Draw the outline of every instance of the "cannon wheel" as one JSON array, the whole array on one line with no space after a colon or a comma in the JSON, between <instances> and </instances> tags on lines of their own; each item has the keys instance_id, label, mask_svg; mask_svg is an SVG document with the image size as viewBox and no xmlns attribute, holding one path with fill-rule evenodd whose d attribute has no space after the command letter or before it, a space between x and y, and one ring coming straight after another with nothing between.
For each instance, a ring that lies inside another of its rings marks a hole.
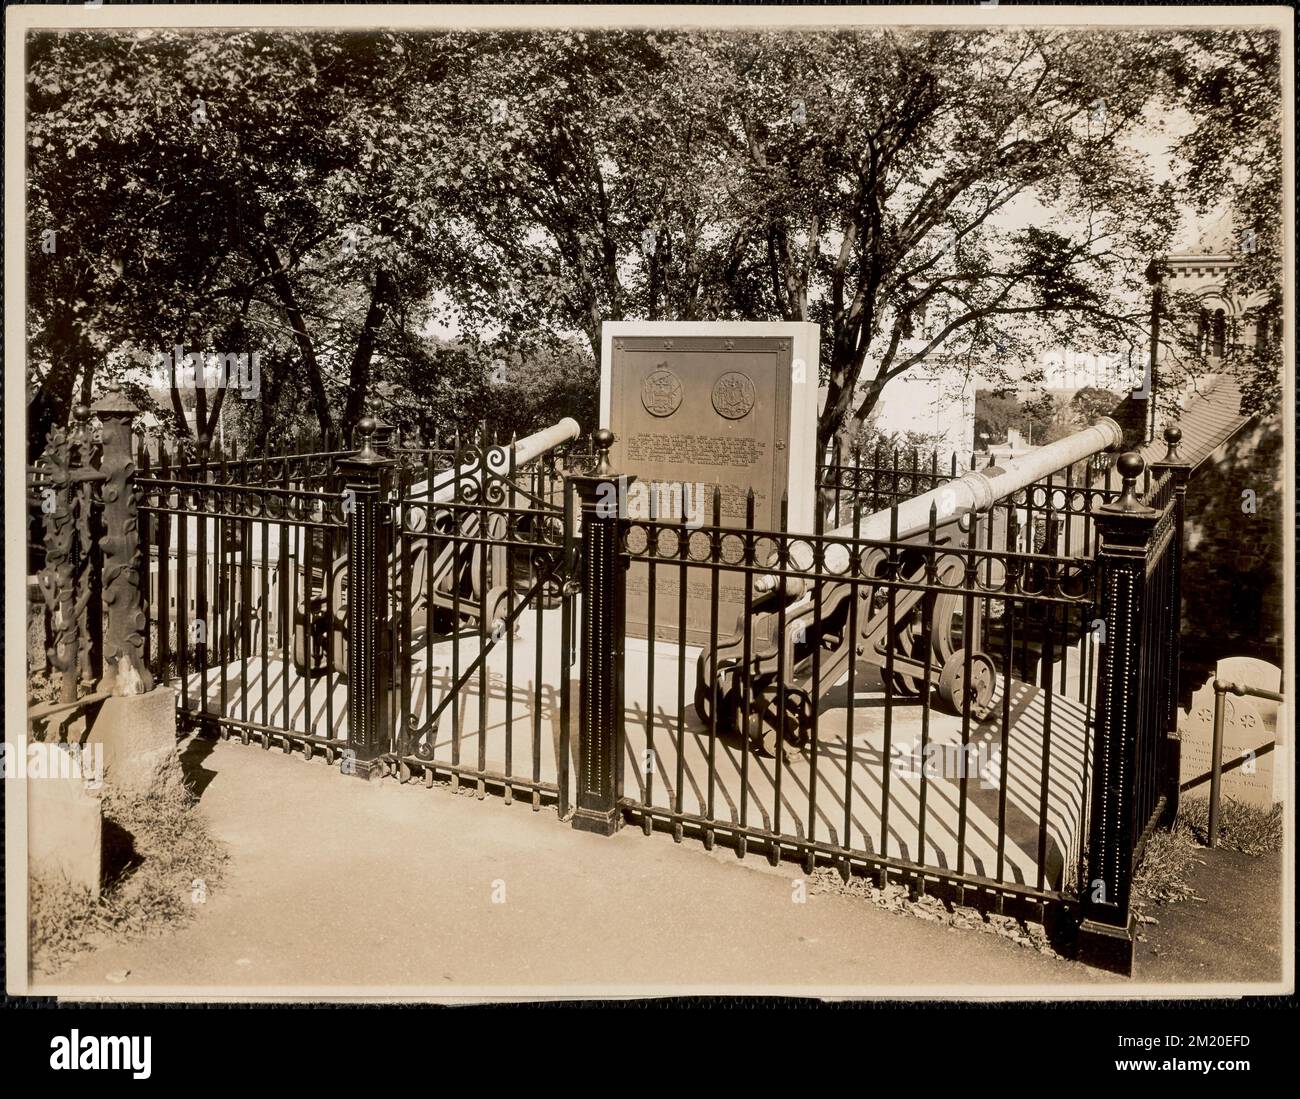
<instances>
[{"instance_id":1,"label":"cannon wheel","mask_svg":"<svg viewBox=\"0 0 1300 1099\"><path fill-rule=\"evenodd\" d=\"M310 618L304 618L295 624L294 631L292 659L293 667L299 675L314 676L325 671L328 667L326 647L327 643L327 630L321 627L327 625L327 617L322 613ZM310 645L308 641L309 633L311 637Z\"/></svg>"},{"instance_id":2,"label":"cannon wheel","mask_svg":"<svg viewBox=\"0 0 1300 1099\"><path fill-rule=\"evenodd\" d=\"M504 618L508 612L509 592L504 586L495 586L490 588L485 597L483 604L483 618L485 630L491 635L498 622Z\"/></svg>"},{"instance_id":3,"label":"cannon wheel","mask_svg":"<svg viewBox=\"0 0 1300 1099\"><path fill-rule=\"evenodd\" d=\"M798 692L787 688L786 696L787 706L785 713L779 715L780 729L772 719L778 719L781 692L775 683L762 688L755 696L748 714L740 713L739 692L732 692L728 699L733 716L729 726L742 734L761 756L773 758L785 743L801 747L804 731L797 713L791 713L791 703L797 708L802 705L802 695Z\"/></svg>"},{"instance_id":4,"label":"cannon wheel","mask_svg":"<svg viewBox=\"0 0 1300 1099\"><path fill-rule=\"evenodd\" d=\"M337 626L346 630L348 618L348 595L349 591L348 570L348 554L342 554L335 561L331 567L329 582L331 589L332 608Z\"/></svg>"},{"instance_id":5,"label":"cannon wheel","mask_svg":"<svg viewBox=\"0 0 1300 1099\"><path fill-rule=\"evenodd\" d=\"M936 598L933 610L934 621L932 625L930 643L933 656L932 666L937 672L959 650L960 630L955 620L962 609L961 596L944 592ZM922 608L918 606L896 632L895 651L904 654L919 662L924 662L923 633L921 622ZM922 678L905 672L894 672L892 678L893 693L906 697L918 697L922 692ZM882 662L881 675L885 675Z\"/></svg>"},{"instance_id":6,"label":"cannon wheel","mask_svg":"<svg viewBox=\"0 0 1300 1099\"><path fill-rule=\"evenodd\" d=\"M296 608L291 659L294 669L301 675L312 676L325 672L330 666L346 675L346 668L339 669L339 631L346 637L347 621L348 572L348 554L342 554L330 564L325 584L331 589L335 633L334 654L329 654L329 612L323 608L313 615L301 604ZM345 654L341 659L346 663Z\"/></svg>"},{"instance_id":7,"label":"cannon wheel","mask_svg":"<svg viewBox=\"0 0 1300 1099\"><path fill-rule=\"evenodd\" d=\"M919 660L923 660L923 653L919 652L920 648L921 634L918 615L913 615L896 631L895 650ZM922 679L903 672L896 671L889 677L894 694L907 698L918 697L921 693ZM883 665L881 671L884 676Z\"/></svg>"},{"instance_id":8,"label":"cannon wheel","mask_svg":"<svg viewBox=\"0 0 1300 1099\"><path fill-rule=\"evenodd\" d=\"M710 683L702 679L696 679L695 684L695 715L707 729L714 707L714 694ZM727 696L731 694L731 687L722 688L719 684L718 693L719 710L723 710L719 720L723 728L727 727L727 713L728 707Z\"/></svg>"},{"instance_id":9,"label":"cannon wheel","mask_svg":"<svg viewBox=\"0 0 1300 1099\"><path fill-rule=\"evenodd\" d=\"M696 682L693 699L694 707L697 715L704 726L709 726L712 712L712 664L707 649L700 653L697 663ZM721 703L722 719L726 719L728 704L727 700L732 688L732 674L729 668L722 672L723 679L718 688L718 697Z\"/></svg>"},{"instance_id":10,"label":"cannon wheel","mask_svg":"<svg viewBox=\"0 0 1300 1099\"><path fill-rule=\"evenodd\" d=\"M959 647L960 631L956 623L957 616L962 612L962 597L953 593L943 593L936 598L934 608L934 622L931 634L931 646L937 663L941 666L947 662L954 653L961 651Z\"/></svg>"},{"instance_id":11,"label":"cannon wheel","mask_svg":"<svg viewBox=\"0 0 1300 1099\"><path fill-rule=\"evenodd\" d=\"M965 651L960 649L953 652L944 662L940 675L938 689L943 700L957 712L962 713L967 706L972 716L981 717L991 703L996 682L996 669L991 657L977 651L971 654L970 684L968 690L965 680Z\"/></svg>"}]
</instances>

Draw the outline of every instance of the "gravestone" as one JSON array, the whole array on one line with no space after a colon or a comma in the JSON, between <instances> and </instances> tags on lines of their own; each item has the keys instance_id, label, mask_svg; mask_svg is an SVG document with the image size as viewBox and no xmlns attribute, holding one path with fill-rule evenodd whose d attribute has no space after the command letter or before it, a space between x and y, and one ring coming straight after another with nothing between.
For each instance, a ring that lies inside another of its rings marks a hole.
<instances>
[{"instance_id":1,"label":"gravestone","mask_svg":"<svg viewBox=\"0 0 1300 1099\"><path fill-rule=\"evenodd\" d=\"M1228 693L1224 700L1221 797L1266 810L1283 797L1282 781L1286 768L1279 763L1280 742L1276 703ZM1248 677L1241 672L1248 670L1231 661L1221 661L1216 676L1212 676L1193 694L1189 710L1179 713L1178 728L1180 739L1180 786L1184 795L1207 799L1210 792L1215 700L1213 685L1215 677L1276 691L1281 670L1265 664L1267 682L1259 681L1252 668Z\"/></svg>"},{"instance_id":2,"label":"gravestone","mask_svg":"<svg viewBox=\"0 0 1300 1099\"><path fill-rule=\"evenodd\" d=\"M1283 692L1283 679L1281 669L1277 666L1255 657L1232 657L1218 661L1216 667L1216 677L1223 681L1267 690L1279 693ZM1286 742L1286 730L1277 726L1279 703L1264 698L1252 698L1251 701L1264 723L1266 731L1276 736L1279 742Z\"/></svg>"},{"instance_id":3,"label":"gravestone","mask_svg":"<svg viewBox=\"0 0 1300 1099\"><path fill-rule=\"evenodd\" d=\"M744 528L747 491L754 489L754 528L770 532L780 528L782 495L788 493L788 530L811 533L814 524L819 330L817 324L776 322L605 322L602 339L601 422L616 434L611 460L616 472L637 477L628 492L627 517L646 520L653 493L656 520L695 528L711 524L714 486L720 492L720 525ZM704 644L709 640L712 583L708 569L688 568L687 643ZM656 566L656 638L678 639L680 569L672 566ZM649 569L638 563L627 576L627 636L648 637ZM718 578L718 635L730 635L744 606L744 579L740 573L723 571Z\"/></svg>"}]
</instances>

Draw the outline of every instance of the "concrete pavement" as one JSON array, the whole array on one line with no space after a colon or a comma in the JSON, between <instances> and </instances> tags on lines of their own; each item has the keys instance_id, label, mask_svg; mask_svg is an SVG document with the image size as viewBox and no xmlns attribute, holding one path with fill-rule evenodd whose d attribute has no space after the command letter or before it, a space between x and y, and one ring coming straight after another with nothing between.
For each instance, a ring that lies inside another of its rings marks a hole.
<instances>
[{"instance_id":1,"label":"concrete pavement","mask_svg":"<svg viewBox=\"0 0 1300 1099\"><path fill-rule=\"evenodd\" d=\"M919 996L949 990L1005 996L1039 993L1105 995L1123 990L1117 979L983 934L954 931L842 896L812 893L798 904L800 870L794 863L773 869L759 856L739 861L733 853L626 828L610 839L574 831L547 807L536 813L527 805L387 781L369 784L293 755L230 743L193 742L187 754L213 831L231 850L228 872L189 924L156 938L101 946L37 988L66 996L248 998L283 995L493 997L719 993Z\"/></svg>"}]
</instances>

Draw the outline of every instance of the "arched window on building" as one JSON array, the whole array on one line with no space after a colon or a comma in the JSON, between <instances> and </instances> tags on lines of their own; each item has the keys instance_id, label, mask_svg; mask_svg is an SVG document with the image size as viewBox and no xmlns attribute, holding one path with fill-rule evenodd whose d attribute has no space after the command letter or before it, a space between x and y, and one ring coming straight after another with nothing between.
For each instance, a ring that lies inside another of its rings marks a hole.
<instances>
[{"instance_id":1,"label":"arched window on building","mask_svg":"<svg viewBox=\"0 0 1300 1099\"><path fill-rule=\"evenodd\" d=\"M1208 353L1210 322L1208 310L1203 307L1198 311L1198 319L1196 343L1196 356L1203 356Z\"/></svg>"},{"instance_id":2,"label":"arched window on building","mask_svg":"<svg viewBox=\"0 0 1300 1099\"><path fill-rule=\"evenodd\" d=\"M1223 359L1225 353L1226 339L1226 320L1225 311L1221 308L1214 311L1211 327L1211 356Z\"/></svg>"}]
</instances>

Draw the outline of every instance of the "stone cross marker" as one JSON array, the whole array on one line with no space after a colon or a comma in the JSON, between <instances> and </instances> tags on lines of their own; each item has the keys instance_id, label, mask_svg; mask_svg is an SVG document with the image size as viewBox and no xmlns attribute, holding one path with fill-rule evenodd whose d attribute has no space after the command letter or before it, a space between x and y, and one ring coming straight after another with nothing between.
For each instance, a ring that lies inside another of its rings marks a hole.
<instances>
[{"instance_id":1,"label":"stone cross marker","mask_svg":"<svg viewBox=\"0 0 1300 1099\"><path fill-rule=\"evenodd\" d=\"M782 494L788 492L788 528L796 532L811 532L814 527L819 330L816 324L773 322L605 322L602 341L601 420L617 437L610 459L617 472L636 475L626 511L631 519L648 519L649 498L654 495L656 520L695 528L712 523L713 486L719 487L721 526L744 527L747 491L754 489L756 530L779 530ZM702 644L710 639L711 583L707 568L688 568L687 643ZM680 570L672 566L656 566L656 638L677 640ZM648 637L648 567L635 565L627 578L627 632L630 637ZM719 579L719 636L730 636L743 609L744 582L739 572L723 572Z\"/></svg>"},{"instance_id":2,"label":"stone cross marker","mask_svg":"<svg viewBox=\"0 0 1300 1099\"><path fill-rule=\"evenodd\" d=\"M1282 748L1276 703L1229 693L1225 698L1221 796L1265 810L1282 798L1281 781L1286 772L1278 758ZM1200 798L1209 797L1215 702L1213 687L1214 675L1193 694L1189 711L1179 713L1178 730L1180 738L1180 785L1184 794ZM1281 678L1280 669L1257 660L1251 663L1264 666L1262 671L1227 660L1219 662L1217 678L1277 691Z\"/></svg>"}]
</instances>

